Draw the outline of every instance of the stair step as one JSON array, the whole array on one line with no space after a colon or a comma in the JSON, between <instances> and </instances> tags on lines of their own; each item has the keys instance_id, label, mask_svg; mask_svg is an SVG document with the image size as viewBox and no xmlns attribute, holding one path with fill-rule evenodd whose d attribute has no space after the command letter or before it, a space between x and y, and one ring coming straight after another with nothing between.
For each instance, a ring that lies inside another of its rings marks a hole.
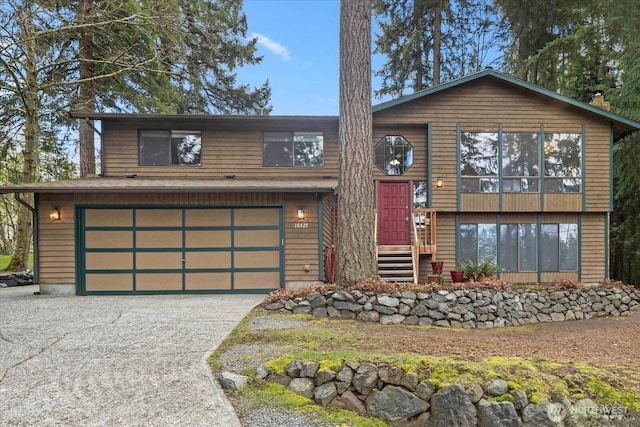
<instances>
[{"instance_id":1,"label":"stair step","mask_svg":"<svg viewBox=\"0 0 640 427\"><path fill-rule=\"evenodd\" d=\"M379 276L381 272L383 276L384 276L392 274L395 276L411 276L412 280L413 278L413 270L385 270L383 271L379 271L378 274Z\"/></svg>"},{"instance_id":2,"label":"stair step","mask_svg":"<svg viewBox=\"0 0 640 427\"><path fill-rule=\"evenodd\" d=\"M414 281L412 277L381 277L383 276L379 277L384 281L389 282L409 283L413 283Z\"/></svg>"},{"instance_id":3,"label":"stair step","mask_svg":"<svg viewBox=\"0 0 640 427\"><path fill-rule=\"evenodd\" d=\"M382 263L378 262L378 268L402 268L402 267L411 269L413 268L413 264L411 262L407 263Z\"/></svg>"}]
</instances>

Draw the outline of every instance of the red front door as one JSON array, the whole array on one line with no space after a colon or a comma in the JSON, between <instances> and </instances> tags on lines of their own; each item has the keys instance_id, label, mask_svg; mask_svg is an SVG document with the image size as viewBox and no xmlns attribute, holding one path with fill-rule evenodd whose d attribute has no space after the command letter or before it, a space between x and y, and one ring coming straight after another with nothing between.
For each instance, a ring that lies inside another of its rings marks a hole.
<instances>
[{"instance_id":1,"label":"red front door","mask_svg":"<svg viewBox=\"0 0 640 427\"><path fill-rule=\"evenodd\" d=\"M407 245L411 243L411 237L410 222L411 212L410 205L411 201L410 192L410 182L400 181L381 181L378 187L378 240L380 245Z\"/></svg>"}]
</instances>

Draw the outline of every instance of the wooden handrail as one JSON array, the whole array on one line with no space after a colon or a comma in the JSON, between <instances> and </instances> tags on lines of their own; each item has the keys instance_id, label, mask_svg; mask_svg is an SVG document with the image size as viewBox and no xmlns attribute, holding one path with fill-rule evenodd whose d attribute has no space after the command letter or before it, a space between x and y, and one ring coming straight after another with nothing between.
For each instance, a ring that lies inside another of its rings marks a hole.
<instances>
[{"instance_id":1,"label":"wooden handrail","mask_svg":"<svg viewBox=\"0 0 640 427\"><path fill-rule=\"evenodd\" d=\"M415 231L414 238L415 244L419 246L420 253L425 253L432 254L432 259L436 260L436 250L437 246L436 233L436 210L428 208L415 208L412 212Z\"/></svg>"}]
</instances>

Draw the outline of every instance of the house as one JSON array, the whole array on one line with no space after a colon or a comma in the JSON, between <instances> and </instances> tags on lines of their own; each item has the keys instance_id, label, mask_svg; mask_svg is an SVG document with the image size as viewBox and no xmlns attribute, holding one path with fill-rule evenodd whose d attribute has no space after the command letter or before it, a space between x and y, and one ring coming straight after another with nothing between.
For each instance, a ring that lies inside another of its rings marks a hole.
<instances>
[{"instance_id":1,"label":"house","mask_svg":"<svg viewBox=\"0 0 640 427\"><path fill-rule=\"evenodd\" d=\"M42 292L101 294L105 293L262 292L325 280L324 250L335 243L336 204L338 195L338 117L278 116L235 116L75 113L76 118L100 121L102 177L1 187L0 193L34 193L36 269ZM612 209L612 147L615 141L640 129L640 124L594 106L577 101L489 69L373 107L373 141L378 255L381 277L399 281L424 281L431 271L430 260L444 261L445 271L453 269L456 259L489 260L500 265L500 278L513 282L552 282L563 278L594 283L608 276L609 215Z\"/></svg>"}]
</instances>

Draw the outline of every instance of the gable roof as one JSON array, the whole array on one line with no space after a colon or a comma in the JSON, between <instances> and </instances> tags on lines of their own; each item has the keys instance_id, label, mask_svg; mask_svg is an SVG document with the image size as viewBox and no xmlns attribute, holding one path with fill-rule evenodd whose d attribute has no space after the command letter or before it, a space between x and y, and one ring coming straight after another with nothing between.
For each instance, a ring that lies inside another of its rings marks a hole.
<instances>
[{"instance_id":1,"label":"gable roof","mask_svg":"<svg viewBox=\"0 0 640 427\"><path fill-rule=\"evenodd\" d=\"M382 111L419 99L466 84L482 79L494 79L504 84L524 89L533 93L553 99L572 106L576 108L598 116L605 120L612 122L617 139L624 137L628 133L640 130L640 123L610 112L589 104L581 102L571 98L514 77L491 69L486 69L481 71L435 86L395 99L375 105L372 110L374 113Z\"/></svg>"}]
</instances>

